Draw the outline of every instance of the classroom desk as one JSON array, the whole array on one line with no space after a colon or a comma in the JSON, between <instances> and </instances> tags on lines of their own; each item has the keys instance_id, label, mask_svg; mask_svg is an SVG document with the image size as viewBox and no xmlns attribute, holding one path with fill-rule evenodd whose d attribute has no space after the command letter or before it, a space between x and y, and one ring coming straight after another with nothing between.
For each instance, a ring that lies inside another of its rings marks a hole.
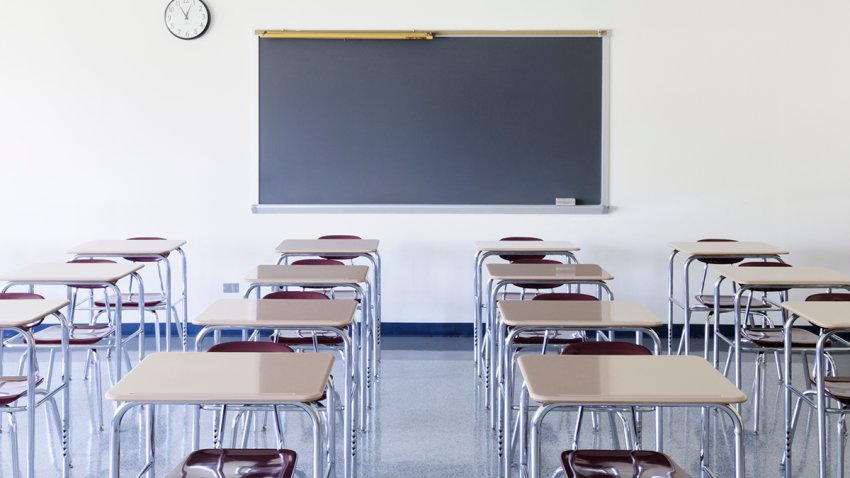
<instances>
[{"instance_id":1,"label":"classroom desk","mask_svg":"<svg viewBox=\"0 0 850 478\"><path fill-rule=\"evenodd\" d=\"M477 377L481 377L483 370L482 360L483 348L483 335L481 331L482 315L482 309L485 305L482 292L483 278L483 268L485 260L490 256L507 254L514 255L551 255L564 256L569 263L578 263L574 253L581 249L568 241L490 241L474 241L476 253L474 257L473 294L474 307L473 324L474 348L474 364Z\"/></svg>"},{"instance_id":2,"label":"classroom desk","mask_svg":"<svg viewBox=\"0 0 850 478\"><path fill-rule=\"evenodd\" d=\"M370 400L371 380L369 331L371 322L371 285L368 279L369 266L363 265L324 266L320 265L259 265L250 271L245 278L249 285L244 294L245 299L255 290L258 299L261 287L276 287L292 286L329 288L342 287L353 289L361 299L361 316L358 345L360 354L356 370L359 375L357 382L359 389L359 413L357 421L361 431L365 431L366 411Z\"/></svg>"},{"instance_id":3,"label":"classroom desk","mask_svg":"<svg viewBox=\"0 0 850 478\"><path fill-rule=\"evenodd\" d=\"M782 307L792 315L785 324L784 357L784 375L785 435L786 439L785 454L785 476L791 478L791 423L792 419L791 398L792 392L799 396L804 396L801 392L793 387L791 361L792 344L790 330L796 320L802 318L824 330L816 343L815 362L816 370L824 370L824 349L827 343L836 333L850 331L850 302L816 302L792 301L783 303ZM817 411L819 474L822 478L827 476L826 471L827 452L826 447L826 400L824 388L824 375L817 372L815 388L817 394L815 407Z\"/></svg>"},{"instance_id":4,"label":"classroom desk","mask_svg":"<svg viewBox=\"0 0 850 478\"><path fill-rule=\"evenodd\" d=\"M324 353L226 353L204 352L161 352L151 354L104 395L109 400L124 402L116 411L112 421L110 455L110 477L118 478L120 466L120 439L119 432L122 419L129 410L143 405L174 404L192 405L205 404L226 405L230 404L266 406L285 405L297 407L307 413L312 423L313 453L313 478L323 478L323 444L319 413L312 403L320 398L327 388L328 397L332 395L329 378L334 359L332 355ZM154 466L154 412L151 407L147 410L148 432L147 449L148 461L139 476Z\"/></svg>"},{"instance_id":5,"label":"classroom desk","mask_svg":"<svg viewBox=\"0 0 850 478\"><path fill-rule=\"evenodd\" d=\"M609 300L613 299L613 295L605 282L615 277L596 264L498 264L487 264L486 268L490 276L487 287L488 303L488 310L487 335L489 339L486 345L488 349L488 359L486 366L485 384L489 393L485 394L485 404L492 403L491 412L491 428L495 428L498 417L498 409L496 387L491 385L495 376L494 368L498 365L499 352L498 348L502 345L497 338L499 324L496 304L499 291L510 284L522 283L557 286L562 284L581 285L596 285L601 290L605 290Z\"/></svg>"},{"instance_id":6,"label":"classroom desk","mask_svg":"<svg viewBox=\"0 0 850 478\"><path fill-rule=\"evenodd\" d=\"M692 263L697 260L704 259L745 258L778 259L780 255L789 254L787 250L779 248L760 242L724 242L672 242L667 245L673 250L668 259L668 355L672 354L673 335L672 331L674 311L676 306L683 310L685 315L683 325L682 339L685 356L689 353L690 318L692 312L702 310L706 311L710 309L691 305L690 280L689 270ZM682 275L683 293L681 301L677 300L674 293L674 262L676 257L680 252L686 256Z\"/></svg>"},{"instance_id":7,"label":"classroom desk","mask_svg":"<svg viewBox=\"0 0 850 478\"><path fill-rule=\"evenodd\" d=\"M746 395L735 387L701 357L683 356L632 356L524 355L519 358L519 368L524 380L520 417L527 421L525 408L529 398L540 404L531 421L529 431L529 470L531 478L540 478L540 437L543 418L551 411L566 407L587 405L616 407L641 405L671 407L708 407L722 410L734 424L735 476L741 478L744 473L744 461L741 418L731 405L746 402ZM708 445L702 442L701 467L708 468ZM710 424L703 413L703 438L708 434L705 430ZM657 433L661 433L660 411L655 414L658 425ZM522 431L519 436L524 439Z\"/></svg>"},{"instance_id":8,"label":"classroom desk","mask_svg":"<svg viewBox=\"0 0 850 478\"><path fill-rule=\"evenodd\" d=\"M23 341L26 353L25 369L27 380L26 405L27 427L27 477L35 478L35 408L61 389L63 394L63 415L61 424L63 449L63 476L68 477L70 472L69 427L70 405L69 383L70 371L70 359L68 351L68 325L60 310L70 304L68 300L42 299L26 299L22 300L0 300L0 341L7 330L19 335ZM57 315L63 327L61 342L63 361L63 373L62 384L53 390L47 390L46 396L36 404L36 367L35 344L30 330L27 326L51 314Z\"/></svg>"},{"instance_id":9,"label":"classroom desk","mask_svg":"<svg viewBox=\"0 0 850 478\"><path fill-rule=\"evenodd\" d=\"M164 289L166 332L166 351L171 351L171 336L172 308L181 302L183 307L183 318L181 332L182 350L186 352L188 343L187 336L188 330L187 325L188 315L187 292L187 265L186 256L182 247L187 242L183 240L137 240L128 239L124 240L95 240L80 244L68 250L67 253L73 254L75 258L111 258L116 257L125 258L129 257L152 258L159 259L165 270ZM173 298L171 266L169 255L173 252L179 253L181 259L182 281L182 292L180 298L175 302ZM161 350L159 340L157 340L157 351Z\"/></svg>"},{"instance_id":10,"label":"classroom desk","mask_svg":"<svg viewBox=\"0 0 850 478\"><path fill-rule=\"evenodd\" d=\"M373 239L288 239L282 241L274 251L279 254L277 264L286 263L290 257L311 257L318 256L330 258L341 257L363 257L371 263L372 279L372 304L373 308L372 335L372 361L375 365L374 370L374 379L378 379L380 356L381 323L382 318L381 309L381 291L382 277L381 258L378 250L379 240Z\"/></svg>"},{"instance_id":11,"label":"classroom desk","mask_svg":"<svg viewBox=\"0 0 850 478\"><path fill-rule=\"evenodd\" d=\"M823 267L748 267L718 266L714 265L710 269L719 276L714 287L714 328L713 363L716 369L718 363L719 311L719 290L723 281L727 279L733 282L739 286L734 297L734 335L732 339L735 365L735 385L740 388L741 384L741 364L740 360L741 344L741 309L740 304L743 294L752 289L822 289L837 288L850 290L850 277Z\"/></svg>"},{"instance_id":12,"label":"classroom desk","mask_svg":"<svg viewBox=\"0 0 850 478\"><path fill-rule=\"evenodd\" d=\"M200 351L200 345L209 332L222 329L239 330L251 329L274 330L306 330L331 333L340 337L343 341L343 355L345 376L343 390L343 401L344 405L343 424L345 435L345 449L344 476L351 477L353 470L352 458L355 447L352 419L352 409L357 404L354 400L352 378L354 367L352 360L352 343L346 330L353 322L357 304L355 300L295 300L277 299L273 300L241 299L220 299L212 304L191 322L203 327L196 337L196 351Z\"/></svg>"},{"instance_id":13,"label":"classroom desk","mask_svg":"<svg viewBox=\"0 0 850 478\"><path fill-rule=\"evenodd\" d=\"M658 354L661 346L659 337L651 328L663 326L664 322L656 317L646 307L635 301L498 301L498 308L501 314L501 323L498 340L503 344L501 356L501 388L503 396L501 410L502 418L499 424L499 437L504 437L506 429L512 422L512 412L514 381L511 360L511 349L515 338L521 333L540 331L582 331L586 330L609 331L621 331L643 333L652 341L654 354ZM502 453L505 477L510 467L510 451ZM500 440L500 444L509 442Z\"/></svg>"},{"instance_id":14,"label":"classroom desk","mask_svg":"<svg viewBox=\"0 0 850 478\"><path fill-rule=\"evenodd\" d=\"M116 304L114 314L115 338L114 371L116 383L122 377L122 371L124 342L139 335L139 361L144 357L144 284L138 272L144 265L133 263L49 263L29 266L9 273L0 274L0 281L8 281L0 292L5 292L11 287L17 285L56 285L68 287L76 285L85 285L96 286L108 289L114 295L120 297L121 292L116 282L128 276L137 279L139 286L139 329L124 339L122 335L122 307L120 302ZM68 293L70 299L71 292L69 288Z\"/></svg>"}]
</instances>

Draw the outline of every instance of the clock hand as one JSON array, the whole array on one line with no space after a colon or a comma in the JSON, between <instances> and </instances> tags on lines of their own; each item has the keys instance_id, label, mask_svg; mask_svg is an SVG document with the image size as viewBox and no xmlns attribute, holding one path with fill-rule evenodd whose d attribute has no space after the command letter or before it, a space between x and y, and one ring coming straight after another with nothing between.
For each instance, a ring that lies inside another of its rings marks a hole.
<instances>
[{"instance_id":1,"label":"clock hand","mask_svg":"<svg viewBox=\"0 0 850 478\"><path fill-rule=\"evenodd\" d=\"M178 0L177 4L184 16L184 20L188 20L189 11L192 10L184 10L182 7L182 6Z\"/></svg>"}]
</instances>

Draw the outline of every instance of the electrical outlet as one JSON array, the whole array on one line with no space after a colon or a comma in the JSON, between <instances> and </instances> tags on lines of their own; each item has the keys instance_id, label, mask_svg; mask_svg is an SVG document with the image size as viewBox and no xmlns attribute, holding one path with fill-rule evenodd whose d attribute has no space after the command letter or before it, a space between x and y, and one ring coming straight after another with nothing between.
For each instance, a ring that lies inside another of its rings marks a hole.
<instances>
[{"instance_id":1,"label":"electrical outlet","mask_svg":"<svg viewBox=\"0 0 850 478\"><path fill-rule=\"evenodd\" d=\"M239 291L239 284L237 283L223 283L223 292L226 293L238 293Z\"/></svg>"}]
</instances>

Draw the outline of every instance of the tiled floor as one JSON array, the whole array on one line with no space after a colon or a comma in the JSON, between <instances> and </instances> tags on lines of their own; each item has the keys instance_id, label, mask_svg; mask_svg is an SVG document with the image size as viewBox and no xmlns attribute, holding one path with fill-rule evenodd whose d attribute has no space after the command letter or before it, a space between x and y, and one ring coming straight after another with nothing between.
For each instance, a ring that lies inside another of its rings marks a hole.
<instances>
[{"instance_id":1,"label":"tiled floor","mask_svg":"<svg viewBox=\"0 0 850 478\"><path fill-rule=\"evenodd\" d=\"M364 477L496 477L496 442L488 427L486 412L482 410L473 375L469 338L385 338L381 380L378 384L375 420L358 443L358 475ZM72 384L72 438L73 477L107 477L109 431L98 431L92 421L94 410L90 383L81 379L84 354L74 356L74 380ZM753 435L750 404L744 407L746 460L746 477L780 477L782 473L779 462L783 446L782 401L772 361L768 360L761 434ZM163 476L189 450L191 419L184 407L162 407L157 414L157 476ZM681 409L665 410L665 450L690 472L697 476L699 412ZM544 476L550 476L558 465L558 452L567 448L575 414L562 413L550 416L544 430ZM817 460L814 415L804 412L794 449L794 477L816 477ZM59 464L55 459L61 448L54 433L48 436L44 411L39 411L36 429L38 444L36 468L38 477L60 476ZM127 417L122 434L122 476L133 476L142 459L143 441L139 430L140 422L135 415ZM300 453L299 474L309 473L310 442L303 417L290 413L285 417L287 446ZM732 476L731 429L718 420L718 431L712 439L713 464L718 477ZM602 417L599 433L585 426L580 445L584 447L609 447L611 442L607 417ZM12 477L6 421L0 437L0 477ZM274 432L257 430L249 437L251 446L273 446ZM654 434L652 419L646 419L643 442L650 448ZM202 445L210 443L211 418L202 419ZM752 361L745 364L745 383L749 384L753 375ZM20 454L24 460L24 426L20 425ZM107 423L113 409L107 401L105 415ZM6 371L13 367L13 358L7 354Z\"/></svg>"}]
</instances>

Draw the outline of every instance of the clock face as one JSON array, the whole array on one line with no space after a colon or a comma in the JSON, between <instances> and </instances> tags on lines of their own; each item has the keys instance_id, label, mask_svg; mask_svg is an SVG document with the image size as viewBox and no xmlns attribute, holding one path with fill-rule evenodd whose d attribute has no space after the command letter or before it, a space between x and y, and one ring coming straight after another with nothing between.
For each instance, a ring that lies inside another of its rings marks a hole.
<instances>
[{"instance_id":1,"label":"clock face","mask_svg":"<svg viewBox=\"0 0 850 478\"><path fill-rule=\"evenodd\" d=\"M205 32L209 24L210 17L207 7L202 0L171 0L168 4L165 11L165 22L168 29L174 36L183 39L190 39L197 38Z\"/></svg>"}]
</instances>

